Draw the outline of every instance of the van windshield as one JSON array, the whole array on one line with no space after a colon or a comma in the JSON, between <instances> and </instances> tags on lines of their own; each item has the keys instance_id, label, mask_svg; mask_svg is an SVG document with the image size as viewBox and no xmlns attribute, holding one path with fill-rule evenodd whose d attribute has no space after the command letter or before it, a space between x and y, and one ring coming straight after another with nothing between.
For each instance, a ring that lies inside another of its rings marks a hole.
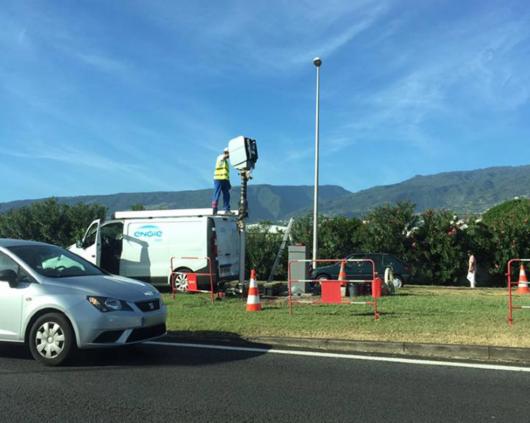
<instances>
[{"instance_id":1,"label":"van windshield","mask_svg":"<svg viewBox=\"0 0 530 423\"><path fill-rule=\"evenodd\" d=\"M80 257L62 248L49 245L25 245L21 246L14 246L7 248L16 255L36 272L44 276L54 278L84 276L103 275L102 270Z\"/></svg>"}]
</instances>

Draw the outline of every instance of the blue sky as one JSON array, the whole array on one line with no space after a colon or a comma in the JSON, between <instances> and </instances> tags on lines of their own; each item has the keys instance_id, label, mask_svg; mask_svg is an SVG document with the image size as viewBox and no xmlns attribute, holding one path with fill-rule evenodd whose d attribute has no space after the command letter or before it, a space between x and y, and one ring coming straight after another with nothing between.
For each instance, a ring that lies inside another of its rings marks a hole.
<instances>
[{"instance_id":1,"label":"blue sky","mask_svg":"<svg viewBox=\"0 0 530 423\"><path fill-rule=\"evenodd\" d=\"M211 188L214 160L230 138L243 134L257 139L260 156L253 184L313 185L315 74L312 58L321 56L321 184L337 184L354 191L377 185L396 183L418 174L529 163L530 113L530 4L525 1L337 1L99 1L30 1L4 0L0 9L0 150L1 201L54 196Z\"/></svg>"}]
</instances>

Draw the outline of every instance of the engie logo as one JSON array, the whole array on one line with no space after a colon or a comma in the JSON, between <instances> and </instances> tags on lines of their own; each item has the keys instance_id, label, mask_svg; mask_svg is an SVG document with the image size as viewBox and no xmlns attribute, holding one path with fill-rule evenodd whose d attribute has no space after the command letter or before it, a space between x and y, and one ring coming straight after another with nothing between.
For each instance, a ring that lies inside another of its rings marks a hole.
<instances>
[{"instance_id":1,"label":"engie logo","mask_svg":"<svg viewBox=\"0 0 530 423\"><path fill-rule=\"evenodd\" d=\"M161 239L163 234L163 231L158 226L154 225L144 225L137 229L134 233L134 237L139 238L157 239Z\"/></svg>"}]
</instances>

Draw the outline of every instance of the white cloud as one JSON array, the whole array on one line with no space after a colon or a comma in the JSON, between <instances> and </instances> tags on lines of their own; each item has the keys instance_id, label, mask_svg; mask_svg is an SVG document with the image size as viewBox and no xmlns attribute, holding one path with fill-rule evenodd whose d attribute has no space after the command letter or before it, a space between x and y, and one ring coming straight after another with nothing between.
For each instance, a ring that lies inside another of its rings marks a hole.
<instances>
[{"instance_id":1,"label":"white cloud","mask_svg":"<svg viewBox=\"0 0 530 423\"><path fill-rule=\"evenodd\" d=\"M383 139L392 139L405 145L412 145L422 153L433 156L442 148L446 148L448 140L443 140L433 131L432 120L446 121L447 128L458 124L462 137L469 131L479 132L491 123L474 121L482 116L510 114L525 107L530 102L530 63L524 47L530 40L530 16L516 17L499 13L486 13L472 18L466 16L460 21L452 22L451 30L440 32L434 28L427 30L418 41L404 45L400 44L399 32L394 38L382 40L383 44L374 47L380 51L389 46L399 50L397 61L389 57L387 62L391 67L387 72L385 82L371 87L368 95L356 96L348 105L341 117L346 121L327 133L328 137L343 140L335 145L341 150L357 142L379 141ZM401 25L407 25L407 20L401 20Z\"/></svg>"},{"instance_id":2,"label":"white cloud","mask_svg":"<svg viewBox=\"0 0 530 423\"><path fill-rule=\"evenodd\" d=\"M131 66L127 64L124 60L118 60L117 58L109 57L105 55L92 53L77 52L72 54L76 57L82 62L94 68L103 72L110 73L124 74L131 71Z\"/></svg>"},{"instance_id":3,"label":"white cloud","mask_svg":"<svg viewBox=\"0 0 530 423\"><path fill-rule=\"evenodd\" d=\"M328 57L353 40L356 36L375 25L389 9L389 1L380 0L346 1L337 0L324 3L313 1L280 1L261 3L252 3L252 8L247 1L226 2L206 12L198 9L186 9L167 2L151 2L148 9L141 7L138 13L150 19L176 38L185 36L189 42L197 48L208 52L208 61L217 63L215 67L245 67L246 71L263 73L287 69L309 63L314 56Z\"/></svg>"}]
</instances>

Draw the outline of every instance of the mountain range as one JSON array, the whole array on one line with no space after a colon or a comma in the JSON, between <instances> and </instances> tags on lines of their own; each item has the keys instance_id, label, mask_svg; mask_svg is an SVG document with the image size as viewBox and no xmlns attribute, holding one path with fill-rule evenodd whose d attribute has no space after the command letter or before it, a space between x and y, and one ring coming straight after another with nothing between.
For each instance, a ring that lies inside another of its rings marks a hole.
<instances>
[{"instance_id":1,"label":"mountain range","mask_svg":"<svg viewBox=\"0 0 530 423\"><path fill-rule=\"evenodd\" d=\"M402 201L409 201L415 204L418 212L429 208L440 209L449 209L460 214L481 213L500 202L516 197L530 197L530 165L513 167L495 167L470 171L448 172L425 176L419 175L396 184L375 187L353 193L339 186L327 185L319 186L319 212L326 215L362 216L375 206ZM117 210L129 210L132 206L141 204L147 209L206 208L210 206L212 189L166 192L128 193L64 197L56 198L59 202L71 205L80 203L105 205L108 209L109 214ZM295 216L311 213L313 202L313 186L289 186L255 185L250 184L248 190L248 200L250 211L249 222L267 221L280 221ZM20 200L0 204L0 213L27 205L39 200ZM238 187L233 187L231 201L232 209L237 209L240 193Z\"/></svg>"}]
</instances>

